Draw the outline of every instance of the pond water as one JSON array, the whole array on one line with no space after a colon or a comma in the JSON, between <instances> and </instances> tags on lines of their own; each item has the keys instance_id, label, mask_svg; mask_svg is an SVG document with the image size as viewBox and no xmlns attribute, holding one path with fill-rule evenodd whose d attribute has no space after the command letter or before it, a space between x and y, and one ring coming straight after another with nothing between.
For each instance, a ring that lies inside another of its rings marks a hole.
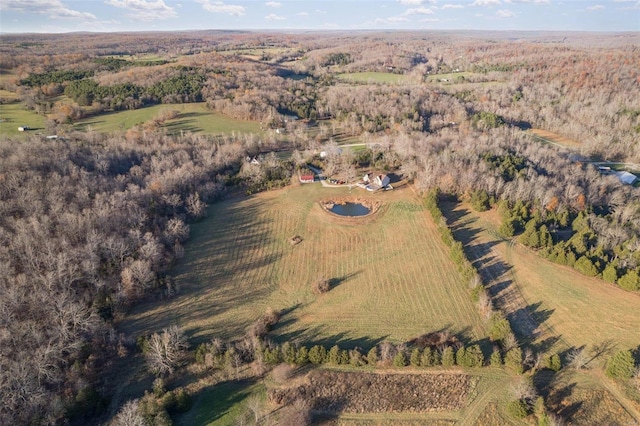
<instances>
[{"instance_id":1,"label":"pond water","mask_svg":"<svg viewBox=\"0 0 640 426\"><path fill-rule=\"evenodd\" d=\"M370 209L363 205L358 203L348 202L344 204L334 204L330 211L336 214L343 216L362 216L366 215L370 213Z\"/></svg>"}]
</instances>

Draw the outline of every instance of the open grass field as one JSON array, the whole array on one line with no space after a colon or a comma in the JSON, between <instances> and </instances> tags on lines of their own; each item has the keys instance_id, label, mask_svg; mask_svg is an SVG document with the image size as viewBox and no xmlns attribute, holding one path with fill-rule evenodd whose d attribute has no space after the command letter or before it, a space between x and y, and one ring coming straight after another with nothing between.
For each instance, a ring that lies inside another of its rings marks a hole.
<instances>
[{"instance_id":1,"label":"open grass field","mask_svg":"<svg viewBox=\"0 0 640 426\"><path fill-rule=\"evenodd\" d=\"M36 132L43 133L45 129L45 117L39 115L32 111L26 110L21 103L9 103L11 104L0 105L0 135L4 136L15 137L25 136L26 134ZM19 132L17 128L21 126L28 126L31 130L27 132Z\"/></svg>"},{"instance_id":2,"label":"open grass field","mask_svg":"<svg viewBox=\"0 0 640 426\"><path fill-rule=\"evenodd\" d=\"M195 344L215 337L230 338L242 335L248 326L270 307L286 311L272 335L277 339L368 347L384 339L403 341L426 332L447 328L452 332L463 332L470 341L485 337L484 325L452 261L421 201L408 189L372 195L358 189L352 191L359 197L373 197L382 201L383 206L376 214L357 223L344 223L323 210L318 200L350 194L348 188L325 188L317 183L224 201L211 206L206 220L192 226L192 235L182 262L176 266L174 275L181 288L181 295L165 303L143 305L135 310L121 326L132 335L158 330L171 324L180 324ZM321 277L332 280L334 288L324 295L316 296L311 292L311 283ZM293 246L288 241L294 234L303 237L303 243Z\"/></svg>"},{"instance_id":3,"label":"open grass field","mask_svg":"<svg viewBox=\"0 0 640 426\"><path fill-rule=\"evenodd\" d=\"M9 100L11 100L12 101L17 99L18 97L16 93L2 89L0 89L0 99Z\"/></svg>"},{"instance_id":4,"label":"open grass field","mask_svg":"<svg viewBox=\"0 0 640 426\"><path fill-rule=\"evenodd\" d=\"M259 123L252 121L238 120L219 114L207 109L205 103L190 103L186 104L164 104L133 110L121 111L94 116L78 121L75 125L76 129L86 131L90 129L97 132L104 133L127 130L138 124L151 120L163 111L170 110L178 111L178 116L174 119L167 121L163 126L172 134L178 134L182 132L213 134L229 134L233 132L242 133L262 133Z\"/></svg>"},{"instance_id":5,"label":"open grass field","mask_svg":"<svg viewBox=\"0 0 640 426\"><path fill-rule=\"evenodd\" d=\"M379 211L363 219L337 218L323 210L318 201L350 195L349 188L325 188L318 184L307 184L247 197L241 196L211 205L206 219L192 226L191 239L185 247L185 257L172 272L181 289L180 295L171 300L148 303L135 308L119 326L131 336L157 331L171 324L183 327L193 347L214 337L229 339L243 335L249 325L271 307L285 312L271 335L276 341L295 340L308 345L319 343L368 348L384 339L400 342L432 330L446 329L463 335L471 341L484 339L486 331L465 283L461 279L422 201L408 188L373 195L357 188L350 193L360 198L372 198L383 203ZM177 420L178 424L233 424L242 413L250 395L262 395L265 389L252 383L237 384L228 383L203 388L194 397L194 408ZM410 425L427 419L448 422L466 419L462 424L470 424L486 404L500 398L510 377L503 372L486 372L490 377L483 379L472 393L473 405L460 411L405 417ZM311 283L321 276L332 280L332 290L318 297L311 290ZM303 237L303 243L292 246L288 240L295 235ZM397 415L373 417L392 421ZM369 421L365 415L350 418Z\"/></svg>"},{"instance_id":6,"label":"open grass field","mask_svg":"<svg viewBox=\"0 0 640 426\"><path fill-rule=\"evenodd\" d=\"M544 143L550 143L558 146L575 149L576 148L580 148L581 144L577 141L546 130L540 129L534 128L536 129L529 129L527 132L532 135L538 140Z\"/></svg>"},{"instance_id":7,"label":"open grass field","mask_svg":"<svg viewBox=\"0 0 640 426\"><path fill-rule=\"evenodd\" d=\"M357 72L355 73L343 73L338 75L337 77L342 80L361 83L370 83L391 84L408 83L412 81L408 76L399 74L380 72Z\"/></svg>"},{"instance_id":8,"label":"open grass field","mask_svg":"<svg viewBox=\"0 0 640 426\"><path fill-rule=\"evenodd\" d=\"M558 265L548 261L526 247L499 240L492 231L500 225L495 211L481 213L473 212L469 204L457 204L452 215L450 211L448 217L458 217L454 224L466 224L458 230L467 234L467 245L471 250L491 248L480 254L496 257L503 263L504 274L496 278L506 290L512 286L519 291L521 306L540 327L535 338L538 344L548 338L554 350L564 350L571 347L594 346L609 340L616 348L634 348L640 345L640 294L628 292L599 279L586 277L569 267Z\"/></svg>"}]
</instances>

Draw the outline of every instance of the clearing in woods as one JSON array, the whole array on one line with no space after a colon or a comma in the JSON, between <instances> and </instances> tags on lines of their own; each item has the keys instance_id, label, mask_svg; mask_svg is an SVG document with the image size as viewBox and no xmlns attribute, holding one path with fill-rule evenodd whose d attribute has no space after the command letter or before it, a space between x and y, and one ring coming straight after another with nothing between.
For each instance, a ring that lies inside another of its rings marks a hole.
<instances>
[{"instance_id":1,"label":"clearing in woods","mask_svg":"<svg viewBox=\"0 0 640 426\"><path fill-rule=\"evenodd\" d=\"M213 134L250 133L262 133L259 122L235 119L212 111L207 108L205 103L187 103L185 104L161 104L133 110L128 110L99 114L79 121L73 126L78 130L91 130L101 133L123 131L152 120L164 111L176 111L178 114L176 118L166 121L163 126L169 134L178 134L182 132Z\"/></svg>"},{"instance_id":2,"label":"clearing in woods","mask_svg":"<svg viewBox=\"0 0 640 426\"><path fill-rule=\"evenodd\" d=\"M296 340L306 344L317 343L369 347L383 339L399 342L427 332L443 329L462 334L470 341L482 340L486 335L484 324L469 294L467 283L462 280L421 200L406 188L372 195L354 187L351 194L359 198L372 197L384 204L376 214L360 220L337 218L322 209L318 201L336 196L349 196L349 188L325 188L318 184L309 184L255 195L230 199L212 205L205 220L192 226L191 238L186 247L184 259L175 267L173 275L182 290L180 296L162 303L153 302L138 307L124 320L123 328L134 336L159 330L171 324L181 325L194 345L217 337L228 339L243 335L246 329L270 307L286 312L271 335L278 340ZM317 297L311 290L312 283L319 278L331 279L332 290ZM292 246L289 239L298 234L304 241Z\"/></svg>"},{"instance_id":3,"label":"clearing in woods","mask_svg":"<svg viewBox=\"0 0 640 426\"><path fill-rule=\"evenodd\" d=\"M411 77L402 74L398 74L382 72L356 72L354 73L344 73L337 76L340 79L347 81L362 83L376 83L387 84L391 83L395 84L402 83L407 83L411 82Z\"/></svg>"},{"instance_id":4,"label":"clearing in woods","mask_svg":"<svg viewBox=\"0 0 640 426\"><path fill-rule=\"evenodd\" d=\"M33 111L27 110L22 103L15 103L0 105L0 135L4 136L13 137L19 136L23 137L29 134L45 132L45 117L39 115ZM22 126L28 126L31 130L24 132L20 132L17 128Z\"/></svg>"},{"instance_id":5,"label":"clearing in woods","mask_svg":"<svg viewBox=\"0 0 640 426\"><path fill-rule=\"evenodd\" d=\"M535 129L529 129L528 133L534 136L535 138L544 143L550 143L557 146L568 148L578 148L582 145L580 143L574 140L546 130L534 128Z\"/></svg>"}]
</instances>

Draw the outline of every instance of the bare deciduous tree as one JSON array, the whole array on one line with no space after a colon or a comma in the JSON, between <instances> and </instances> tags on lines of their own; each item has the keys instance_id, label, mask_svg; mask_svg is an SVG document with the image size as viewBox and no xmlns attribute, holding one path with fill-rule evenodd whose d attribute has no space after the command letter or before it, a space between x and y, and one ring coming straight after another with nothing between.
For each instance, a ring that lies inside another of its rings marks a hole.
<instances>
[{"instance_id":1,"label":"bare deciduous tree","mask_svg":"<svg viewBox=\"0 0 640 426\"><path fill-rule=\"evenodd\" d=\"M171 374L177 366L188 346L181 329L174 325L164 329L161 333L155 333L151 335L148 342L147 361L151 371L159 375Z\"/></svg>"},{"instance_id":2,"label":"bare deciduous tree","mask_svg":"<svg viewBox=\"0 0 640 426\"><path fill-rule=\"evenodd\" d=\"M116 416L111 423L111 426L147 426L147 423L140 411L139 400L131 400L124 404Z\"/></svg>"}]
</instances>

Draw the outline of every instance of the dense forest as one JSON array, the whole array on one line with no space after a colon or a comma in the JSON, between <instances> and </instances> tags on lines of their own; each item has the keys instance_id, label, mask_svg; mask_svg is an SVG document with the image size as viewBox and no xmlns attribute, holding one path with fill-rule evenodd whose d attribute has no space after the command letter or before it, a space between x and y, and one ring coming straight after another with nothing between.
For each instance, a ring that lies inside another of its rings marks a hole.
<instances>
[{"instance_id":1,"label":"dense forest","mask_svg":"<svg viewBox=\"0 0 640 426\"><path fill-rule=\"evenodd\" d=\"M640 52L637 33L599 38L592 35L523 35L512 40L501 34L376 33L350 34L336 33L295 35L219 32L179 34L3 35L0 39L0 96L3 104L18 102L47 119L47 130L57 138L29 135L22 139L0 136L0 408L1 424L84 424L104 421L110 395L104 380L115 360L135 350L135 337L119 333L116 320L141 299L173 297L178 291L169 272L181 255L189 237L189 224L204 217L207 205L239 190L253 192L287 184L295 168L312 162L334 173L354 177L356 167L365 165L399 173L424 194L433 189L467 200L479 211L496 208L502 217L501 235L530 247L548 259L632 291L640 291L640 204L637 187L622 185L616 176L600 174L591 161L640 162ZM106 134L77 131L72 124L81 118L157 104L203 102L211 110L229 117L260 122L265 136L169 134L159 126ZM537 143L525 130L537 127L581 142L578 152L570 153L554 145ZM406 77L401 84L345 82L341 73L380 72ZM339 151L335 137L359 137L368 144L363 152ZM273 150L292 151L290 161L267 155ZM245 159L262 153L267 159L254 168ZM318 160L320 149L330 153L326 160ZM286 127L286 136L272 130Z\"/></svg>"}]
</instances>

